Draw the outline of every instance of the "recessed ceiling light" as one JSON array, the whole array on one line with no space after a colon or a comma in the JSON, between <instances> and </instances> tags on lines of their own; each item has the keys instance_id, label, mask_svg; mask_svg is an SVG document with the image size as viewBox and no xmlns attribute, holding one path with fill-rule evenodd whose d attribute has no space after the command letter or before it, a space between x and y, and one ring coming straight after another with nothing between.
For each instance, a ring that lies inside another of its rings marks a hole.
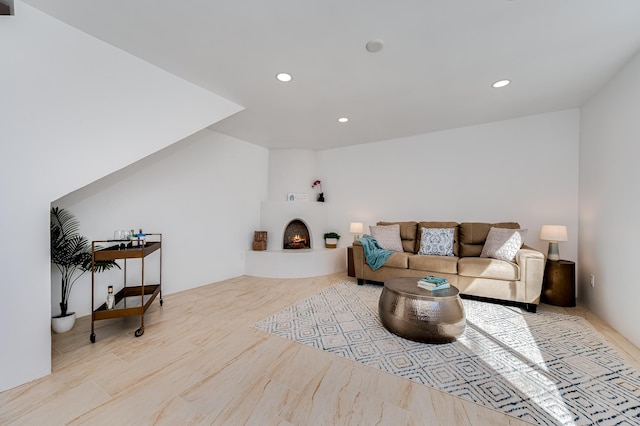
<instances>
[{"instance_id":1,"label":"recessed ceiling light","mask_svg":"<svg viewBox=\"0 0 640 426\"><path fill-rule=\"evenodd\" d=\"M510 80L505 79L496 82L492 84L492 87L497 88L501 88L506 86L510 84Z\"/></svg>"},{"instance_id":2,"label":"recessed ceiling light","mask_svg":"<svg viewBox=\"0 0 640 426\"><path fill-rule=\"evenodd\" d=\"M290 74L286 73L278 73L276 76L277 80L281 81L282 82L288 82L292 80L292 76Z\"/></svg>"},{"instance_id":3,"label":"recessed ceiling light","mask_svg":"<svg viewBox=\"0 0 640 426\"><path fill-rule=\"evenodd\" d=\"M340 119L339 117L337 121L341 123L345 123L349 121L349 118L345 117L341 117Z\"/></svg>"}]
</instances>

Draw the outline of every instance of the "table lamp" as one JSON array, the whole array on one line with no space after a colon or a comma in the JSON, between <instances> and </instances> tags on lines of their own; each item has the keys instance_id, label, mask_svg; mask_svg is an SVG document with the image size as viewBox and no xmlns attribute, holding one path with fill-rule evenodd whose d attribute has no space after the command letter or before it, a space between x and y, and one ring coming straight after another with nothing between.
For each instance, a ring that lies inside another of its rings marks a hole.
<instances>
[{"instance_id":1,"label":"table lamp","mask_svg":"<svg viewBox=\"0 0 640 426\"><path fill-rule=\"evenodd\" d=\"M364 228L363 223L353 222L351 223L350 224L350 233L354 234L354 241L356 241L364 231Z\"/></svg>"},{"instance_id":2,"label":"table lamp","mask_svg":"<svg viewBox=\"0 0 640 426\"><path fill-rule=\"evenodd\" d=\"M557 261L561 258L559 256L558 241L568 241L567 234L567 230L566 226L560 225L543 225L541 229L540 235L540 239L549 241L548 255L547 258L552 261Z\"/></svg>"}]
</instances>

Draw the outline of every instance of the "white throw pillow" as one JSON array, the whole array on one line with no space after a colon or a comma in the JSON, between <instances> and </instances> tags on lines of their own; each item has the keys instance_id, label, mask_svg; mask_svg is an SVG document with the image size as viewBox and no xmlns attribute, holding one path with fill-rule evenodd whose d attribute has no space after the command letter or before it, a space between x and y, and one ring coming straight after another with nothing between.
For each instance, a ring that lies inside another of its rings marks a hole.
<instances>
[{"instance_id":1,"label":"white throw pillow","mask_svg":"<svg viewBox=\"0 0 640 426\"><path fill-rule=\"evenodd\" d=\"M513 262L518 251L524 243L527 232L527 229L516 229L498 228L492 227L490 230L483 248L480 257L485 257L498 259Z\"/></svg>"},{"instance_id":2,"label":"white throw pillow","mask_svg":"<svg viewBox=\"0 0 640 426\"><path fill-rule=\"evenodd\" d=\"M370 231L371 235L378 243L382 248L393 251L400 252L404 252L400 236L400 224L393 224L395 225L377 226L370 226Z\"/></svg>"},{"instance_id":3,"label":"white throw pillow","mask_svg":"<svg viewBox=\"0 0 640 426\"><path fill-rule=\"evenodd\" d=\"M420 246L418 254L425 255L453 256L454 228L421 228L421 235Z\"/></svg>"}]
</instances>

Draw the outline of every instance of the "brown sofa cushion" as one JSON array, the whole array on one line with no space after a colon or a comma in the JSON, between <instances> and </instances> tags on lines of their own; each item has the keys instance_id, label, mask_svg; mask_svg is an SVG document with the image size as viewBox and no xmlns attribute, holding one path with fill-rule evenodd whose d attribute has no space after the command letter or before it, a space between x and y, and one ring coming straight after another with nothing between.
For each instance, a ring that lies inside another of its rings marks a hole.
<instances>
[{"instance_id":1,"label":"brown sofa cushion","mask_svg":"<svg viewBox=\"0 0 640 426\"><path fill-rule=\"evenodd\" d=\"M459 224L459 257L479 257L491 227L514 229L519 229L520 225L514 222L490 223L471 223L468 222Z\"/></svg>"},{"instance_id":2,"label":"brown sofa cushion","mask_svg":"<svg viewBox=\"0 0 640 426\"><path fill-rule=\"evenodd\" d=\"M407 269L409 267L409 263L408 259L412 254L408 253L393 252L391 256L385 262L383 266L387 267L403 269Z\"/></svg>"},{"instance_id":3,"label":"brown sofa cushion","mask_svg":"<svg viewBox=\"0 0 640 426\"><path fill-rule=\"evenodd\" d=\"M417 227L417 231L415 245L412 253L416 253L420 250L421 228L454 228L454 233L453 252L454 256L458 256L459 248L459 237L458 222L419 222Z\"/></svg>"},{"instance_id":4,"label":"brown sofa cushion","mask_svg":"<svg viewBox=\"0 0 640 426\"><path fill-rule=\"evenodd\" d=\"M402 243L403 248L405 252L415 253L418 250L415 250L416 239L417 231L417 222L378 222L377 225L382 226L386 226L390 225L399 224L400 226L400 236Z\"/></svg>"},{"instance_id":5,"label":"brown sofa cushion","mask_svg":"<svg viewBox=\"0 0 640 426\"><path fill-rule=\"evenodd\" d=\"M460 259L458 263L458 275L463 276L496 279L510 281L516 281L520 279L520 269L518 265L514 263L502 260L488 258L472 257L466 257Z\"/></svg>"},{"instance_id":6,"label":"brown sofa cushion","mask_svg":"<svg viewBox=\"0 0 640 426\"><path fill-rule=\"evenodd\" d=\"M418 254L409 256L409 269L413 270L426 271L437 273L443 273L456 274L457 272L458 257L450 256L424 255L416 255Z\"/></svg>"}]
</instances>

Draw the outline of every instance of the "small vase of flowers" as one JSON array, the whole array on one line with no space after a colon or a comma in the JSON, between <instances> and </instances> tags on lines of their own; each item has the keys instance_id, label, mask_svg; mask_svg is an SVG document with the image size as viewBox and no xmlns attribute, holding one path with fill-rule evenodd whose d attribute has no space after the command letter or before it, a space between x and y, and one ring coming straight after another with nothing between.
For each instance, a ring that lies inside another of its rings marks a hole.
<instances>
[{"instance_id":1,"label":"small vase of flowers","mask_svg":"<svg viewBox=\"0 0 640 426\"><path fill-rule=\"evenodd\" d=\"M324 196L322 189L322 185L320 180L315 180L312 184L312 188L317 189L319 192L317 197L317 201L319 202L323 202L325 201Z\"/></svg>"}]
</instances>

